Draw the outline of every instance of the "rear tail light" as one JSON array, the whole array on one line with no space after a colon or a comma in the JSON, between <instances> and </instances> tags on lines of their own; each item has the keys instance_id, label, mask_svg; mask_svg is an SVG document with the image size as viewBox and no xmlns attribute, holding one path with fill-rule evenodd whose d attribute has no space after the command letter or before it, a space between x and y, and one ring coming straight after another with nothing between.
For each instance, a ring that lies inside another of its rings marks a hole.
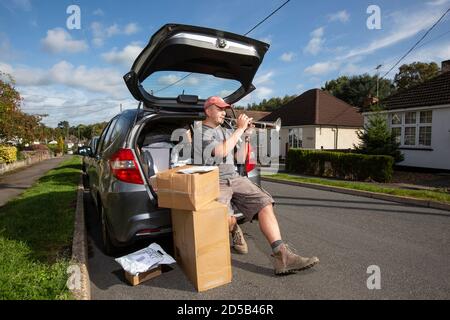
<instances>
[{"instance_id":1,"label":"rear tail light","mask_svg":"<svg viewBox=\"0 0 450 320\"><path fill-rule=\"evenodd\" d=\"M250 143L247 143L247 152L245 164L245 169L247 173L248 173L253 170L256 166L256 160L254 151L253 151Z\"/></svg>"},{"instance_id":2,"label":"rear tail light","mask_svg":"<svg viewBox=\"0 0 450 320\"><path fill-rule=\"evenodd\" d=\"M118 180L129 183L138 184L143 184L143 181L135 159L135 158L131 149L120 149L109 159L111 169L113 174Z\"/></svg>"}]
</instances>

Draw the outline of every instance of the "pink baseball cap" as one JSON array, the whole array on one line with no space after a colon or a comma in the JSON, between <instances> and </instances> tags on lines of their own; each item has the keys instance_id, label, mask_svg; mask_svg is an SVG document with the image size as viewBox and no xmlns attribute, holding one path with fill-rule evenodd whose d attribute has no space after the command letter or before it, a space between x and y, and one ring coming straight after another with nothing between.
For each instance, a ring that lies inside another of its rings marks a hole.
<instances>
[{"instance_id":1,"label":"pink baseball cap","mask_svg":"<svg viewBox=\"0 0 450 320\"><path fill-rule=\"evenodd\" d=\"M230 108L231 106L227 103L220 97L216 96L211 96L206 100L204 104L204 108L205 110L210 107L210 106L215 105L220 108Z\"/></svg>"}]
</instances>

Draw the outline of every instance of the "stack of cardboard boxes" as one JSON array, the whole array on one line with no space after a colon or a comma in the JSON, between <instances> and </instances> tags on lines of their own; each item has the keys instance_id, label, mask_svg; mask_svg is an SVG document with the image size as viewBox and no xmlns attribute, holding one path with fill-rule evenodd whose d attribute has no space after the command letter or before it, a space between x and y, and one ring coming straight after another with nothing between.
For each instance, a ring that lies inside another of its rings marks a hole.
<instances>
[{"instance_id":1,"label":"stack of cardboard boxes","mask_svg":"<svg viewBox=\"0 0 450 320\"><path fill-rule=\"evenodd\" d=\"M232 279L227 206L215 201L219 195L219 173L217 168L208 172L188 174L178 172L194 166L183 166L160 172L156 176L156 182L159 207L171 208L175 259L186 275L198 291L203 291L229 283Z\"/></svg>"}]
</instances>

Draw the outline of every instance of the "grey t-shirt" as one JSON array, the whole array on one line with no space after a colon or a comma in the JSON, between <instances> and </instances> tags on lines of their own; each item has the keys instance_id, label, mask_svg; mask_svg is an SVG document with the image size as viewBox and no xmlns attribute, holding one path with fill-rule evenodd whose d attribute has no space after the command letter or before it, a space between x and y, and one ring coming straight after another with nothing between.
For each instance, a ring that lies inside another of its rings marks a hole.
<instances>
[{"instance_id":1,"label":"grey t-shirt","mask_svg":"<svg viewBox=\"0 0 450 320\"><path fill-rule=\"evenodd\" d=\"M212 156L212 150L219 144L226 140L231 136L232 132L231 130L227 130L220 126L213 128L202 124L202 142L201 144L202 150L199 149L200 145L199 143L198 146L194 143L195 147L193 152L199 152L202 156L202 165L217 165L219 168L219 179L222 180L239 176L236 170L236 167L234 161L234 152L230 152L230 154L225 158L220 158Z\"/></svg>"}]
</instances>

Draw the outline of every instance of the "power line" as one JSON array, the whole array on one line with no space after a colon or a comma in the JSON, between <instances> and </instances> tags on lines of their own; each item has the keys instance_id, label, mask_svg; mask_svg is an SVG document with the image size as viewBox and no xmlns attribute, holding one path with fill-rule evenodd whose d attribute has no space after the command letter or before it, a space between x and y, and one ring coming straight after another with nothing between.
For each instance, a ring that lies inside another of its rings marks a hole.
<instances>
[{"instance_id":1,"label":"power line","mask_svg":"<svg viewBox=\"0 0 450 320\"><path fill-rule=\"evenodd\" d=\"M249 34L251 32L268 19L278 11L290 1L291 0L288 0L285 2L271 13L265 18L256 25L246 33L244 34L245 36Z\"/></svg>"},{"instance_id":2,"label":"power line","mask_svg":"<svg viewBox=\"0 0 450 320\"><path fill-rule=\"evenodd\" d=\"M414 50L417 46L428 34L444 17L450 10L450 8L448 8L444 14L434 23L418 41L401 57L380 79L382 79L394 69L406 56Z\"/></svg>"},{"instance_id":3,"label":"power line","mask_svg":"<svg viewBox=\"0 0 450 320\"><path fill-rule=\"evenodd\" d=\"M419 46L416 47L416 50L425 46L432 42L433 42L437 40L450 33L450 30L447 31L435 37L424 43ZM387 65L396 60L398 58L393 58L384 63L383 65Z\"/></svg>"},{"instance_id":4,"label":"power line","mask_svg":"<svg viewBox=\"0 0 450 320\"><path fill-rule=\"evenodd\" d=\"M278 11L289 2L291 1L289 0L287 0L281 5L262 20L258 23L246 33L243 35L245 36L247 35L268 19ZM167 89L178 83L182 81L193 74L194 73L192 73L187 74L187 75L173 83L172 83L165 87L156 91L153 92L156 93L157 93Z\"/></svg>"}]
</instances>

